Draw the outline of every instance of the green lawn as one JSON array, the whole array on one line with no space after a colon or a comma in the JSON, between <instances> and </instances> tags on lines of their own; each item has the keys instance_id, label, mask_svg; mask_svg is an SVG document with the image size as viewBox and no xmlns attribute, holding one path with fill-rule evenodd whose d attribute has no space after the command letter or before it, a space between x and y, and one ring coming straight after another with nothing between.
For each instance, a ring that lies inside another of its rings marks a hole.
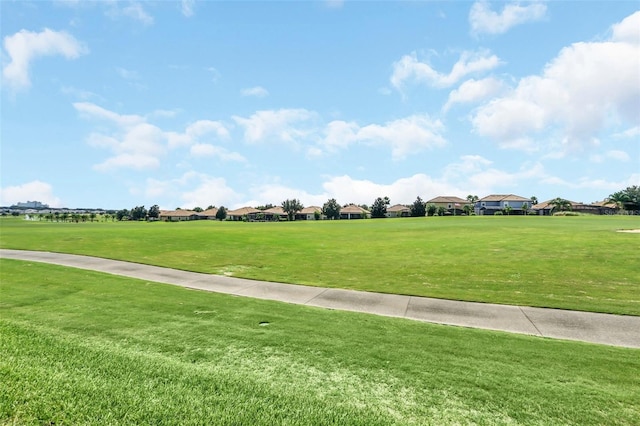
<instances>
[{"instance_id":1,"label":"green lawn","mask_svg":"<svg viewBox=\"0 0 640 426\"><path fill-rule=\"evenodd\" d=\"M359 425L426 424L636 425L640 415L640 357L637 350L546 339L299 306L203 292L86 271L29 262L0 260L0 424L195 424L236 425L312 424ZM146 233L138 225L122 229ZM195 229L227 229L197 225ZM176 232L191 228L178 226Z\"/></svg>"},{"instance_id":2,"label":"green lawn","mask_svg":"<svg viewBox=\"0 0 640 426\"><path fill-rule=\"evenodd\" d=\"M237 223L206 221L183 223L53 223L6 219L0 220L0 247L85 254L202 272L282 282L464 300L640 315L640 269L638 265L640 235L614 232L618 229L640 228L640 216L585 217L460 217L278 223Z\"/></svg>"}]
</instances>

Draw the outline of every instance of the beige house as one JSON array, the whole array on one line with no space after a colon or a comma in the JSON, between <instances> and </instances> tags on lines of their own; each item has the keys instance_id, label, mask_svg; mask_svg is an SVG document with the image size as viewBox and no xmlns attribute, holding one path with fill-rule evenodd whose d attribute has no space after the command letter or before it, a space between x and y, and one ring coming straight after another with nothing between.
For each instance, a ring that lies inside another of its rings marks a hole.
<instances>
[{"instance_id":1,"label":"beige house","mask_svg":"<svg viewBox=\"0 0 640 426\"><path fill-rule=\"evenodd\" d=\"M341 208L340 213L340 219L359 219L370 218L371 216L369 211L362 208L353 204L348 205L348 206Z\"/></svg>"},{"instance_id":2,"label":"beige house","mask_svg":"<svg viewBox=\"0 0 640 426\"><path fill-rule=\"evenodd\" d=\"M197 213L199 219L202 220L215 220L218 209L216 208L211 208L213 209L208 209L201 212Z\"/></svg>"},{"instance_id":3,"label":"beige house","mask_svg":"<svg viewBox=\"0 0 640 426\"><path fill-rule=\"evenodd\" d=\"M262 219L266 221L270 221L285 220L287 219L287 215L284 211L282 207L278 206L262 211ZM258 213L258 218L261 218L260 213Z\"/></svg>"},{"instance_id":4,"label":"beige house","mask_svg":"<svg viewBox=\"0 0 640 426\"><path fill-rule=\"evenodd\" d=\"M395 217L408 217L411 215L411 211L409 207L405 205L397 204L388 208L387 207L386 217L390 218Z\"/></svg>"},{"instance_id":5,"label":"beige house","mask_svg":"<svg viewBox=\"0 0 640 426\"><path fill-rule=\"evenodd\" d=\"M243 207L238 209L229 211L227 212L227 216L228 220L235 221L241 221L246 218L246 220L253 221L257 219L258 214L262 213L262 211L251 207Z\"/></svg>"},{"instance_id":6,"label":"beige house","mask_svg":"<svg viewBox=\"0 0 640 426\"><path fill-rule=\"evenodd\" d=\"M298 212L295 216L295 220L315 220L315 213L318 212L320 213L320 219L326 219L326 216L322 214L322 208L317 206L310 206L304 208Z\"/></svg>"},{"instance_id":7,"label":"beige house","mask_svg":"<svg viewBox=\"0 0 640 426\"><path fill-rule=\"evenodd\" d=\"M175 221L183 221L198 220L198 213L190 210L161 210L159 214L159 220L172 222Z\"/></svg>"},{"instance_id":8,"label":"beige house","mask_svg":"<svg viewBox=\"0 0 640 426\"><path fill-rule=\"evenodd\" d=\"M442 207L446 209L448 213L452 214L457 215L464 213L464 206L467 205L472 206L472 204L467 200L454 196L439 196L425 202L427 205L432 204L438 207Z\"/></svg>"}]
</instances>

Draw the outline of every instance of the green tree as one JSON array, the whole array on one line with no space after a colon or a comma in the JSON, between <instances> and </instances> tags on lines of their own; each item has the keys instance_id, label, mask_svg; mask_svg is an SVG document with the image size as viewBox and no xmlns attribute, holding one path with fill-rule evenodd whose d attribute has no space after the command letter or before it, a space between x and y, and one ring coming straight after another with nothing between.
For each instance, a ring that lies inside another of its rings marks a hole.
<instances>
[{"instance_id":1,"label":"green tree","mask_svg":"<svg viewBox=\"0 0 640 426\"><path fill-rule=\"evenodd\" d=\"M340 218L340 213L341 207L334 198L330 199L323 205L322 212L328 219L336 219L336 220Z\"/></svg>"},{"instance_id":2,"label":"green tree","mask_svg":"<svg viewBox=\"0 0 640 426\"><path fill-rule=\"evenodd\" d=\"M436 210L437 217L438 216L445 216L447 209L443 206L438 206Z\"/></svg>"},{"instance_id":3,"label":"green tree","mask_svg":"<svg viewBox=\"0 0 640 426\"><path fill-rule=\"evenodd\" d=\"M129 210L127 209L121 209L116 212L115 216L118 221L127 220L129 217Z\"/></svg>"},{"instance_id":4,"label":"green tree","mask_svg":"<svg viewBox=\"0 0 640 426\"><path fill-rule=\"evenodd\" d=\"M160 214L160 210L158 205L154 205L150 207L147 214L149 218L158 219Z\"/></svg>"},{"instance_id":5,"label":"green tree","mask_svg":"<svg viewBox=\"0 0 640 426\"><path fill-rule=\"evenodd\" d=\"M511 206L508 205L503 208L505 209L503 209L507 216L509 216L513 209Z\"/></svg>"},{"instance_id":6,"label":"green tree","mask_svg":"<svg viewBox=\"0 0 640 426\"><path fill-rule=\"evenodd\" d=\"M410 213L412 217L424 217L426 214L426 203L418 196L411 206L410 207Z\"/></svg>"},{"instance_id":7,"label":"green tree","mask_svg":"<svg viewBox=\"0 0 640 426\"><path fill-rule=\"evenodd\" d=\"M426 208L427 214L429 216L433 216L435 215L437 211L437 207L435 204L431 203L429 204L428 204Z\"/></svg>"},{"instance_id":8,"label":"green tree","mask_svg":"<svg viewBox=\"0 0 640 426\"><path fill-rule=\"evenodd\" d=\"M221 221L226 219L227 215L227 210L224 206L220 206L217 211L215 216L216 218L217 219Z\"/></svg>"},{"instance_id":9,"label":"green tree","mask_svg":"<svg viewBox=\"0 0 640 426\"><path fill-rule=\"evenodd\" d=\"M384 198L378 197L374 202L371 207L371 218L382 218L386 217L387 207L390 203L389 198L385 196Z\"/></svg>"},{"instance_id":10,"label":"green tree","mask_svg":"<svg viewBox=\"0 0 640 426\"><path fill-rule=\"evenodd\" d=\"M475 204L479 199L480 198L476 195L468 195L466 198L469 203L471 204Z\"/></svg>"},{"instance_id":11,"label":"green tree","mask_svg":"<svg viewBox=\"0 0 640 426\"><path fill-rule=\"evenodd\" d=\"M565 199L558 197L549 202L549 204L553 206L552 211L552 212L559 211L571 210L571 202Z\"/></svg>"},{"instance_id":12,"label":"green tree","mask_svg":"<svg viewBox=\"0 0 640 426\"><path fill-rule=\"evenodd\" d=\"M472 211L473 213L473 209L472 205L468 204L466 204L463 206L463 210L466 215L471 215Z\"/></svg>"},{"instance_id":13,"label":"green tree","mask_svg":"<svg viewBox=\"0 0 640 426\"><path fill-rule=\"evenodd\" d=\"M93 212L89 214L90 221L93 222L96 218L96 213Z\"/></svg>"},{"instance_id":14,"label":"green tree","mask_svg":"<svg viewBox=\"0 0 640 426\"><path fill-rule=\"evenodd\" d=\"M532 196L531 198L530 196L531 202L532 205L536 205L538 204L538 200L536 196Z\"/></svg>"},{"instance_id":15,"label":"green tree","mask_svg":"<svg viewBox=\"0 0 640 426\"><path fill-rule=\"evenodd\" d=\"M131 220L139 220L146 219L147 215L147 211L145 207L143 206L135 206L130 212L130 216Z\"/></svg>"},{"instance_id":16,"label":"green tree","mask_svg":"<svg viewBox=\"0 0 640 426\"><path fill-rule=\"evenodd\" d=\"M206 210L210 210L215 208L215 206L213 205L209 205Z\"/></svg>"},{"instance_id":17,"label":"green tree","mask_svg":"<svg viewBox=\"0 0 640 426\"><path fill-rule=\"evenodd\" d=\"M199 213L203 211L204 210L200 207L194 207L192 211Z\"/></svg>"},{"instance_id":18,"label":"green tree","mask_svg":"<svg viewBox=\"0 0 640 426\"><path fill-rule=\"evenodd\" d=\"M288 199L282 202L281 206L285 213L287 213L288 219L290 221L294 220L294 215L299 211L303 209L304 207L298 199Z\"/></svg>"},{"instance_id":19,"label":"green tree","mask_svg":"<svg viewBox=\"0 0 640 426\"><path fill-rule=\"evenodd\" d=\"M640 186L635 185L609 195L608 200L615 203L622 209L630 211L640 210Z\"/></svg>"}]
</instances>

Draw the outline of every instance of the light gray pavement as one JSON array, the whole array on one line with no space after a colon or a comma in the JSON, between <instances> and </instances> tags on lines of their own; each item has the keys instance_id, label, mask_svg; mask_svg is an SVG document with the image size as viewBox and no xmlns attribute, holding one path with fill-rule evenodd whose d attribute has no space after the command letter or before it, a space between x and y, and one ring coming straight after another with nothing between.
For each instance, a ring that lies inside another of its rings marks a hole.
<instances>
[{"instance_id":1,"label":"light gray pavement","mask_svg":"<svg viewBox=\"0 0 640 426\"><path fill-rule=\"evenodd\" d=\"M44 252L0 249L0 258L5 258L48 263L84 269L180 286L188 288L332 309L361 312L385 316L398 317L428 322L525 334L543 337L582 341L623 347L640 348L640 316L626 316L572 311L455 301L412 296L395 295L267 282L191 272L127 262L85 256Z\"/></svg>"}]
</instances>

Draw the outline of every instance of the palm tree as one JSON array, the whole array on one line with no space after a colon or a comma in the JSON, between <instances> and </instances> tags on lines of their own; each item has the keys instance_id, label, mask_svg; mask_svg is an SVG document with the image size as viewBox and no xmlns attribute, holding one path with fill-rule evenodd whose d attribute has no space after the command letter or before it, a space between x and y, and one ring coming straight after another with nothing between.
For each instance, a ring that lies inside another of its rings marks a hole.
<instances>
[{"instance_id":1,"label":"palm tree","mask_svg":"<svg viewBox=\"0 0 640 426\"><path fill-rule=\"evenodd\" d=\"M560 211L571 210L571 202L565 199L558 197L549 202L550 205L554 206L552 210L553 211L557 210L556 209Z\"/></svg>"}]
</instances>

